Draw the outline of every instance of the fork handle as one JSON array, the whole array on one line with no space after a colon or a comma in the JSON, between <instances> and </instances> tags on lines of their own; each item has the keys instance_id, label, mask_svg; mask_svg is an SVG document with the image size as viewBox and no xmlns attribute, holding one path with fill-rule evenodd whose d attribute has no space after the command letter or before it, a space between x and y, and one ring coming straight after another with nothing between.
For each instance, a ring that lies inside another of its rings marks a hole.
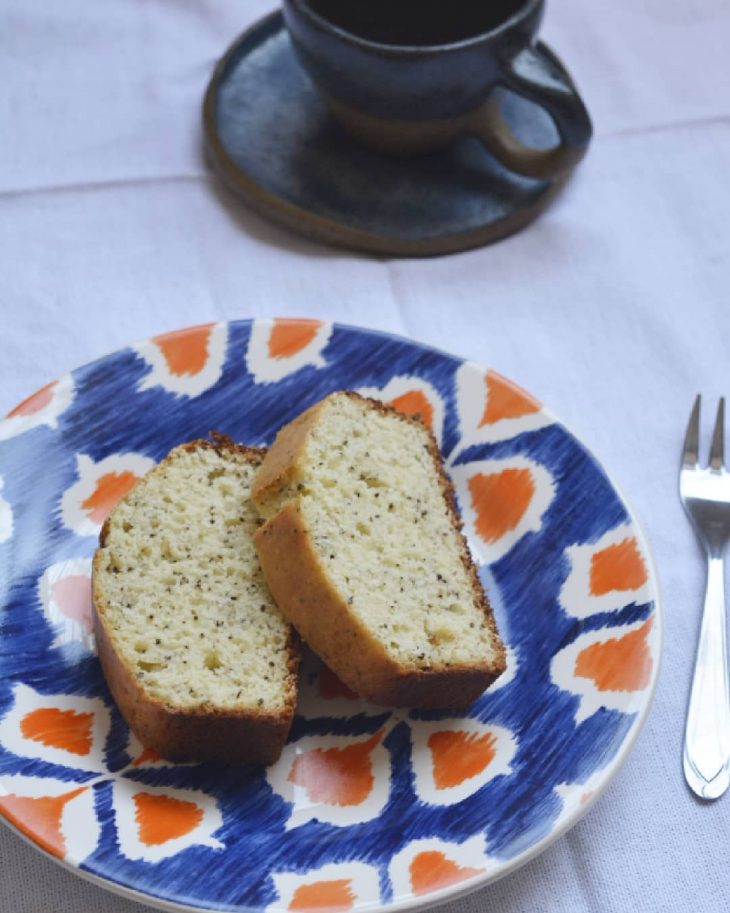
<instances>
[{"instance_id":1,"label":"fork handle","mask_svg":"<svg viewBox=\"0 0 730 913\"><path fill-rule=\"evenodd\" d=\"M707 580L704 607L686 724L683 763L686 780L693 791L703 799L716 799L725 792L730 782L730 702L728 687L728 663L726 645L726 622L724 572L724 561L722 557L708 556Z\"/></svg>"}]
</instances>

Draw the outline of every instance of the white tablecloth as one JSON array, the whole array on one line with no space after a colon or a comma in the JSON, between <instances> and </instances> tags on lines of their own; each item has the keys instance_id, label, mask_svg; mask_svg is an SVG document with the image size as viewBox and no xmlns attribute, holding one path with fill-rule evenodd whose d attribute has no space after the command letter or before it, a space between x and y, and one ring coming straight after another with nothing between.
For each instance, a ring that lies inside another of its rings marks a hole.
<instances>
[{"instance_id":1,"label":"white tablecloth","mask_svg":"<svg viewBox=\"0 0 730 913\"><path fill-rule=\"evenodd\" d=\"M536 860L505 880L444 908L446 913L566 911L722 911L730 907L730 795L711 806L694 801L683 781L679 756L703 587L703 564L676 495L677 452L694 393L730 394L730 6L726 0L553 0L543 34L573 70L595 119L596 135L590 154L559 202L532 227L504 243L466 254L425 261L371 259L301 241L245 211L220 190L202 161L199 122L201 96L215 60L240 30L269 8L273 0L65 0L2 0L0 21L0 414L59 373L141 337L212 319L273 315L322 317L406 334L496 368L546 401L602 459L638 512L654 546L664 598L666 633L663 665L652 713L625 767L586 818ZM130 913L143 909L69 875L3 828L0 832L0 910L9 913Z\"/></svg>"}]
</instances>

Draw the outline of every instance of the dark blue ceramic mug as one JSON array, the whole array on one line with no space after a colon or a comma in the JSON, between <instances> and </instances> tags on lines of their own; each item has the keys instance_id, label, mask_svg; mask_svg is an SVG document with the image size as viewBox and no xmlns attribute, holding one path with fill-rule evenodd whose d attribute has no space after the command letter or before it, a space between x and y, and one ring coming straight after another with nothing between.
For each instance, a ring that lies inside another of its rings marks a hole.
<instances>
[{"instance_id":1,"label":"dark blue ceramic mug","mask_svg":"<svg viewBox=\"0 0 730 913\"><path fill-rule=\"evenodd\" d=\"M298 56L339 122L356 138L383 152L411 155L442 145L461 135L476 135L505 166L516 172L538 178L553 178L574 166L584 155L592 134L591 122L583 101L558 60L535 38L544 10L544 0L283 0L284 18ZM505 87L544 107L553 118L560 137L559 145L547 150L531 149L520 142L502 118L494 88Z\"/></svg>"}]
</instances>

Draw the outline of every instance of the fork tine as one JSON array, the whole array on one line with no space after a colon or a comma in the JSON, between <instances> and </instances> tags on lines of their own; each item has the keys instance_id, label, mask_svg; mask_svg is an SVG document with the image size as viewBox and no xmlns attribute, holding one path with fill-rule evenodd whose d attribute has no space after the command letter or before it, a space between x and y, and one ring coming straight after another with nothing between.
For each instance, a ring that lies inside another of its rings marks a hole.
<instances>
[{"instance_id":1,"label":"fork tine","mask_svg":"<svg viewBox=\"0 0 730 913\"><path fill-rule=\"evenodd\" d=\"M689 421L685 437L682 459L682 465L685 467L696 467L698 460L699 425L701 401L701 395L697 394Z\"/></svg>"},{"instance_id":2,"label":"fork tine","mask_svg":"<svg viewBox=\"0 0 730 913\"><path fill-rule=\"evenodd\" d=\"M710 455L710 466L714 469L722 469L724 464L724 412L725 402L724 397L721 397L719 402L715 426L712 441Z\"/></svg>"}]
</instances>

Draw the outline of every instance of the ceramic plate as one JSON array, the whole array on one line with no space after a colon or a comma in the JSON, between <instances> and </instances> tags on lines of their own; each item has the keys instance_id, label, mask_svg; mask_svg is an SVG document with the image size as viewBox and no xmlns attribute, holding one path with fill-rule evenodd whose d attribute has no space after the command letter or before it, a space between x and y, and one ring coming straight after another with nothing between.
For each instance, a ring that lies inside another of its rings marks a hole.
<instances>
[{"instance_id":1,"label":"ceramic plate","mask_svg":"<svg viewBox=\"0 0 730 913\"><path fill-rule=\"evenodd\" d=\"M634 517L595 458L538 401L496 373L408 340L329 323L280 319L219 323L170 333L124 349L68 374L22 402L0 425L0 812L9 823L45 852L112 890L163 908L226 911L327 911L402 910L437 903L495 880L528 860L573 824L609 781L628 753L648 709L660 659L661 623L650 557ZM508 648L508 671L464 714L383 709L359 700L310 657L303 671L300 703L288 745L275 766L174 765L159 759L131 735L107 691L96 657L90 623L90 562L101 523L112 506L169 448L216 428L252 445L270 442L277 428L326 394L342 388L355 389L425 418L440 442L470 542Z\"/></svg>"}]
</instances>

